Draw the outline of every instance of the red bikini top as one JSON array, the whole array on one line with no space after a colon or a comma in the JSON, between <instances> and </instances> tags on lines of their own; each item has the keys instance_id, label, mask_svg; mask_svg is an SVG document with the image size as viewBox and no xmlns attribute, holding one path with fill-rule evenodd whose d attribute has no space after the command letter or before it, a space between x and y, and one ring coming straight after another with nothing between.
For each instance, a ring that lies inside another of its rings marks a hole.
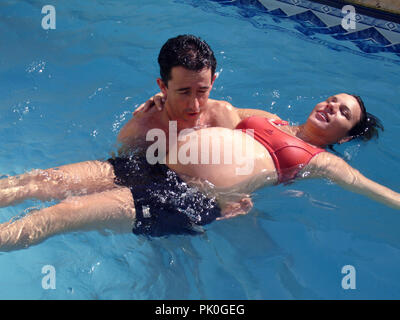
<instances>
[{"instance_id":1,"label":"red bikini top","mask_svg":"<svg viewBox=\"0 0 400 320\"><path fill-rule=\"evenodd\" d=\"M245 132L246 129L254 129L254 139L261 143L269 152L274 162L278 175L278 183L285 183L295 179L299 171L317 154L326 150L309 145L302 140L283 131L274 125L288 125L288 121L276 120L270 120L263 117L253 116L243 120L237 125L236 129L240 129Z\"/></svg>"}]
</instances>

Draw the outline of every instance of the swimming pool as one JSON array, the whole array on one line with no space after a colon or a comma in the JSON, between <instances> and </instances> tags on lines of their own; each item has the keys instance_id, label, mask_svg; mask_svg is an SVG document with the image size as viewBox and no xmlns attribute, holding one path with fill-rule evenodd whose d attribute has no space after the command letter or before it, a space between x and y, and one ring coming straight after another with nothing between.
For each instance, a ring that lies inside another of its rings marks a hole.
<instances>
[{"instance_id":1,"label":"swimming pool","mask_svg":"<svg viewBox=\"0 0 400 320\"><path fill-rule=\"evenodd\" d=\"M398 164L400 160L398 93L400 89L400 57L394 52L365 53L353 42L336 39L328 34L311 35L305 25L278 15L270 14L255 1L117 1L82 2L76 0L56 2L57 20L56 30L43 30L41 26L43 1L10 1L0 7L0 22L4 35L0 45L1 94L0 133L2 139L0 175L14 175L36 168L45 168L78 161L107 158L113 149L118 131L130 117L133 109L157 91L155 79L158 75L157 56L160 48L167 38L190 32L204 38L212 47L217 57L219 74L211 98L229 100L234 106L258 108L277 113L283 118L295 123L304 119L315 104L333 93L344 91L358 93L363 97L369 111L379 116L386 127L379 140L364 144L355 143L336 147L350 164L370 178L399 191ZM94 232L59 235L29 249L0 254L0 299L386 299L399 298L400 237L398 230L400 219L398 212L343 190L325 181L302 181L292 185L263 189L255 194L255 208L249 215L208 225L206 235L197 237L179 236L157 239L125 235L101 234ZM1 222L34 209L50 205L34 201L0 209ZM341 285L344 275L341 271L344 265L353 265L356 272L356 290L344 290ZM56 272L56 289L44 289L42 267L52 265Z\"/></svg>"}]
</instances>

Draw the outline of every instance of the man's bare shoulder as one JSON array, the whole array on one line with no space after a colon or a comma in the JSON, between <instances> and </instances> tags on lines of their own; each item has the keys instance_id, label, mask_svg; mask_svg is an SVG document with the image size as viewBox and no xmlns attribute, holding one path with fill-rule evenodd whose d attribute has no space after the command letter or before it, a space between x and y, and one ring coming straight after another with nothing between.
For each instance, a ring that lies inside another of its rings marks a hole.
<instances>
[{"instance_id":1,"label":"man's bare shoulder","mask_svg":"<svg viewBox=\"0 0 400 320\"><path fill-rule=\"evenodd\" d=\"M222 100L217 100L209 99L209 109L212 113L216 115L223 116L232 115L237 113L237 108L236 108L230 103L226 101Z\"/></svg>"},{"instance_id":2,"label":"man's bare shoulder","mask_svg":"<svg viewBox=\"0 0 400 320\"><path fill-rule=\"evenodd\" d=\"M219 100L209 99L208 102L210 105L210 106L223 109L231 109L233 110L234 108L231 103L228 102L223 100Z\"/></svg>"},{"instance_id":3,"label":"man's bare shoulder","mask_svg":"<svg viewBox=\"0 0 400 320\"><path fill-rule=\"evenodd\" d=\"M236 108L232 106L229 102L221 100L217 100L209 99L209 109L208 107L210 117L210 121L211 125L215 126L219 126L229 128L234 128L240 120L238 113Z\"/></svg>"}]
</instances>

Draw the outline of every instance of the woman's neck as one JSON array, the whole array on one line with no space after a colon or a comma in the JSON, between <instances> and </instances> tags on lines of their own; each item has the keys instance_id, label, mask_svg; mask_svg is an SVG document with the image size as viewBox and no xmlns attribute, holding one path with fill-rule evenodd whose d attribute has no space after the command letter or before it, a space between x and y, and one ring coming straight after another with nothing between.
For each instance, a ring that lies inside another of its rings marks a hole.
<instances>
[{"instance_id":1,"label":"woman's neck","mask_svg":"<svg viewBox=\"0 0 400 320\"><path fill-rule=\"evenodd\" d=\"M297 137L306 142L313 145L321 148L325 148L329 143L327 143L325 139L320 135L315 133L309 128L304 124L301 125L296 127L293 128L295 128L294 132L296 136Z\"/></svg>"}]
</instances>

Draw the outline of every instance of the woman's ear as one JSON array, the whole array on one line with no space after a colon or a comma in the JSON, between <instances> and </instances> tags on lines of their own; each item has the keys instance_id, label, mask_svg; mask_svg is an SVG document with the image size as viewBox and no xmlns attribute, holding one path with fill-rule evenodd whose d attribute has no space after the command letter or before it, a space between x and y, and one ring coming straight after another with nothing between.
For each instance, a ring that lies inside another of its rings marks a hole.
<instances>
[{"instance_id":1,"label":"woman's ear","mask_svg":"<svg viewBox=\"0 0 400 320\"><path fill-rule=\"evenodd\" d=\"M165 84L161 78L157 78L157 83L160 89L163 94L165 99L167 98L167 89L168 89L166 84Z\"/></svg>"}]
</instances>

